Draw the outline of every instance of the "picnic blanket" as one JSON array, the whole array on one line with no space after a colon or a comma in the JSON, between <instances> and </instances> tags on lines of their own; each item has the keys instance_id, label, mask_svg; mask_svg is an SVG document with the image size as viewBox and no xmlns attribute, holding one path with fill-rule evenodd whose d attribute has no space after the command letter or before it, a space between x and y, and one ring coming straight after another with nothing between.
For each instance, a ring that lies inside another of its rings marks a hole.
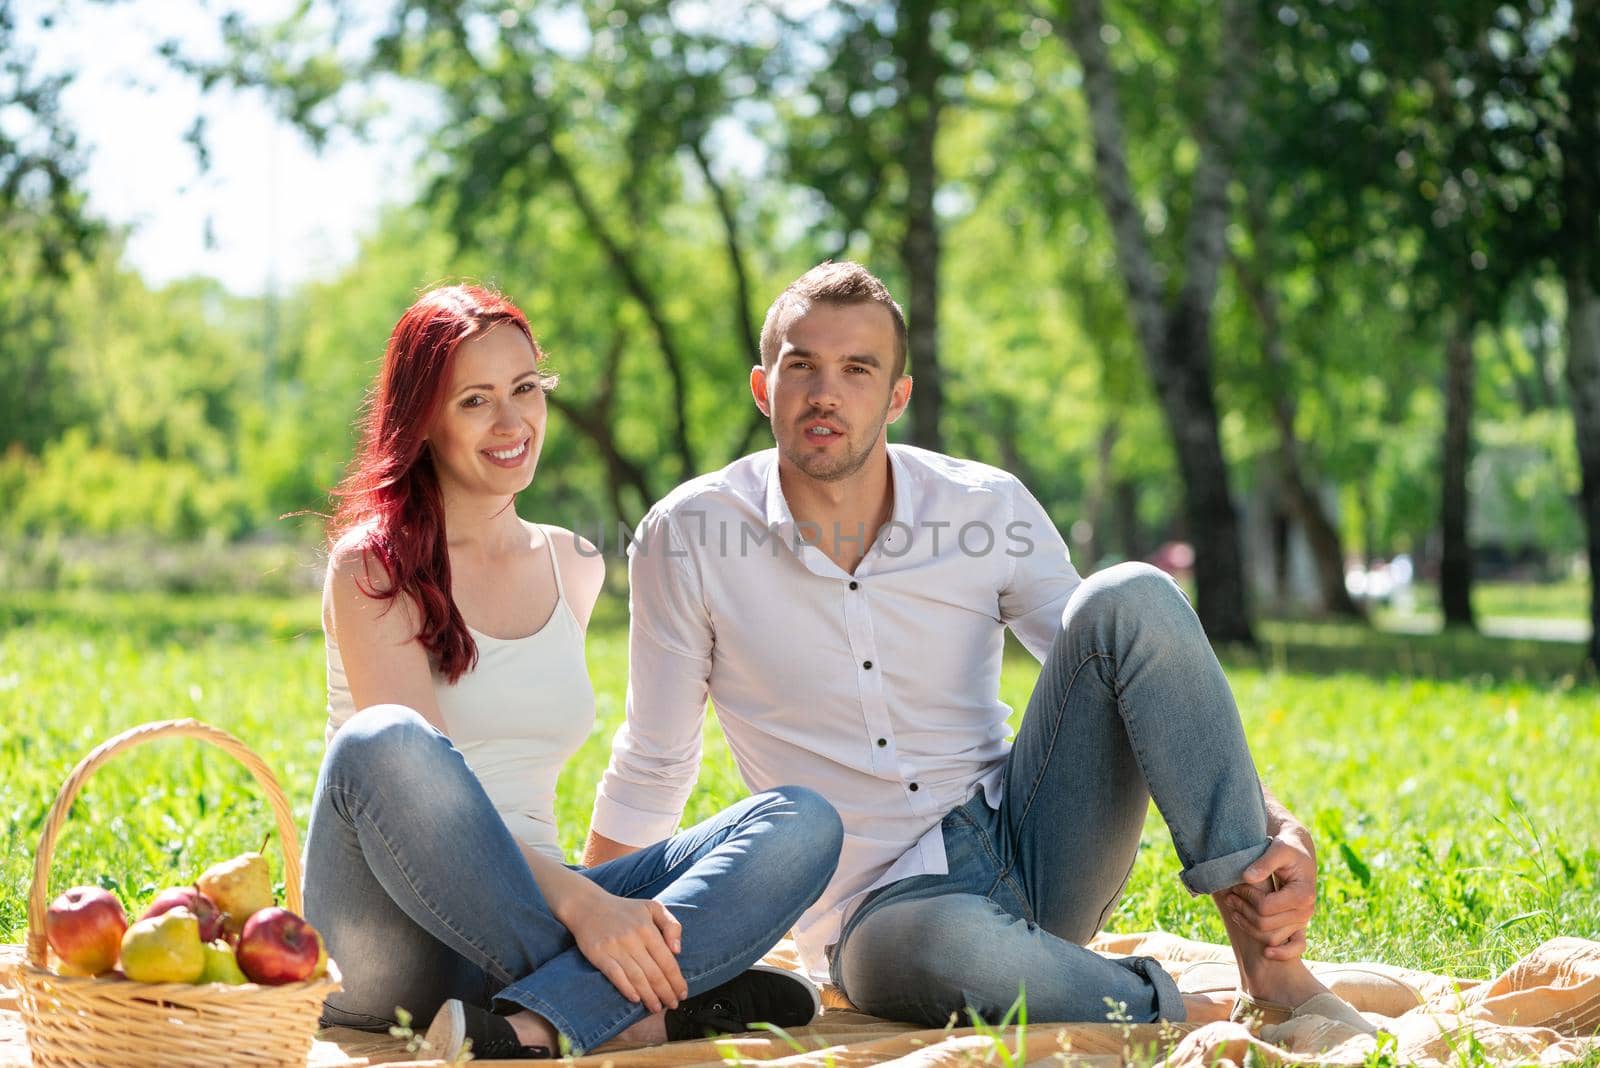
<instances>
[{"instance_id":1,"label":"picnic blanket","mask_svg":"<svg viewBox=\"0 0 1600 1068\"><path fill-rule=\"evenodd\" d=\"M569 1063L580 1068L725 1068L734 1061L761 1062L773 1068L846 1068L891 1064L899 1068L966 1068L976 1062L1000 1060L996 1043L1004 1043L1008 1063L1034 1065L1151 1063L1177 1068L1243 1064L1248 1056L1262 1064L1361 1065L1381 1049L1391 1061L1424 1065L1458 1063L1466 1050L1487 1061L1552 1065L1600 1056L1600 943L1572 937L1549 940L1491 981L1473 981L1377 963L1312 964L1323 981L1388 1033L1376 1040L1332 1021L1315 1018L1293 1021L1265 1042L1241 1024L1058 1024L1034 1022L1025 1028L928 1030L856 1013L835 990L825 991L825 1012L813 1026L794 1032L789 1043L768 1034L632 1048L614 1043ZM1230 949L1161 933L1099 936L1091 947L1109 955L1143 954L1158 958L1186 992L1231 990L1236 980ZM345 1068L357 1065L437 1065L443 1062L417 1059L399 1039L332 1028L320 1036L307 1063L316 1068ZM9 971L22 959L21 946L0 946L0 1065L28 1064L28 1052ZM796 967L795 947L786 941L767 958L769 963Z\"/></svg>"}]
</instances>

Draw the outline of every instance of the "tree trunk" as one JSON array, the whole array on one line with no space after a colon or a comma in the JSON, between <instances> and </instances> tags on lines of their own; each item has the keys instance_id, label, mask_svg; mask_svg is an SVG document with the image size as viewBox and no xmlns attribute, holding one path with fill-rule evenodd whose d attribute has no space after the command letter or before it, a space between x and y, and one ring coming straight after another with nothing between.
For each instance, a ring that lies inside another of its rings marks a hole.
<instances>
[{"instance_id":1,"label":"tree trunk","mask_svg":"<svg viewBox=\"0 0 1600 1068\"><path fill-rule=\"evenodd\" d=\"M1189 532L1195 555L1196 610L1211 641L1255 642L1248 614L1239 522L1229 490L1228 468L1222 449L1211 377L1210 308L1180 304L1168 318L1168 337L1159 361L1164 370L1157 377L1157 392L1175 443Z\"/></svg>"},{"instance_id":2,"label":"tree trunk","mask_svg":"<svg viewBox=\"0 0 1600 1068\"><path fill-rule=\"evenodd\" d=\"M1078 562L1079 572L1088 573L1094 569L1098 561L1105 558L1110 550L1109 534L1111 523L1109 518L1114 481L1113 455L1120 430L1119 416L1114 412L1107 416L1097 437L1095 471L1085 498L1084 515L1090 525L1090 536L1083 550L1083 559Z\"/></svg>"},{"instance_id":3,"label":"tree trunk","mask_svg":"<svg viewBox=\"0 0 1600 1068\"><path fill-rule=\"evenodd\" d=\"M622 453L616 437L612 419L621 358L627 347L627 334L618 328L605 354L599 376L599 391L594 401L585 408L570 402L561 391L550 393L547 402L572 422L575 427L593 442L606 466L608 495L615 519L631 527L642 511L630 518L623 497L623 490L630 487L639 495L642 509L648 509L658 498L642 465Z\"/></svg>"},{"instance_id":4,"label":"tree trunk","mask_svg":"<svg viewBox=\"0 0 1600 1068\"><path fill-rule=\"evenodd\" d=\"M1255 263L1237 261L1239 279L1262 328L1262 350L1266 368L1264 380L1280 445L1277 459L1280 476L1291 515L1305 533L1316 570L1322 609L1329 614L1365 621L1366 614L1349 595L1344 579L1344 551L1339 534L1307 476L1295 427L1297 413L1283 341L1278 299L1271 280L1276 274L1265 197L1252 184L1248 214L1255 250Z\"/></svg>"},{"instance_id":5,"label":"tree trunk","mask_svg":"<svg viewBox=\"0 0 1600 1068\"><path fill-rule=\"evenodd\" d=\"M1475 371L1472 345L1476 322L1470 300L1461 301L1446 346L1445 382L1446 418L1442 447L1440 599L1446 627L1475 627L1471 601L1472 563L1468 526L1469 493L1467 479L1471 456L1471 432Z\"/></svg>"},{"instance_id":6,"label":"tree trunk","mask_svg":"<svg viewBox=\"0 0 1600 1068\"><path fill-rule=\"evenodd\" d=\"M1284 471L1287 499L1292 513L1304 532L1315 564L1323 610L1332 615L1365 621L1366 615L1350 596L1344 580L1344 549L1337 530L1328 517L1321 501L1311 489L1301 481L1290 481L1300 477L1298 470L1291 472L1286 464Z\"/></svg>"},{"instance_id":7,"label":"tree trunk","mask_svg":"<svg viewBox=\"0 0 1600 1068\"><path fill-rule=\"evenodd\" d=\"M1119 479L1115 484L1112 497L1115 526L1119 534L1123 558L1127 560L1141 560L1146 554L1146 546L1139 520L1137 488L1131 480Z\"/></svg>"},{"instance_id":8,"label":"tree trunk","mask_svg":"<svg viewBox=\"0 0 1600 1068\"><path fill-rule=\"evenodd\" d=\"M935 147L942 103L939 90L940 62L933 43L931 23L934 5L930 0L909 0L900 7L901 24L897 36L905 67L906 92L903 98L902 111L906 141L903 161L907 177L906 229L900 249L901 264L908 280L908 341L910 370L915 376L914 400L911 406L913 444L940 452L944 444L940 429L944 387L938 355L938 322L940 238L934 200L938 180Z\"/></svg>"},{"instance_id":9,"label":"tree trunk","mask_svg":"<svg viewBox=\"0 0 1600 1068\"><path fill-rule=\"evenodd\" d=\"M568 418L576 428L593 442L607 468L607 491L615 519L630 526L639 519L639 515L628 516L623 496L623 489L632 489L639 495L644 509L648 509L659 497L649 484L648 476L640 465L621 452L609 421L595 410L581 408L551 393L550 404Z\"/></svg>"},{"instance_id":10,"label":"tree trunk","mask_svg":"<svg viewBox=\"0 0 1600 1068\"><path fill-rule=\"evenodd\" d=\"M1561 143L1566 168L1562 182L1563 214L1571 242L1565 264L1567 307L1566 331L1567 345L1566 374L1581 471L1580 509L1586 525L1590 589L1590 635L1587 653L1591 666L1600 671L1600 122L1600 61L1595 53L1600 44L1600 7L1591 2L1576 5L1572 22L1573 62L1566 86L1571 115L1588 120L1572 122Z\"/></svg>"},{"instance_id":11,"label":"tree trunk","mask_svg":"<svg viewBox=\"0 0 1600 1068\"><path fill-rule=\"evenodd\" d=\"M1238 520L1231 499L1227 466L1222 450L1212 380L1211 311L1225 247L1232 159L1243 131L1245 75L1254 59L1250 28L1253 14L1242 1L1224 0L1219 15L1223 22L1222 51L1205 104L1183 248L1183 284L1174 301L1167 302L1129 173L1119 93L1102 34L1105 19L1099 0L1080 0L1057 23L1079 58L1094 137L1097 186L1112 228L1135 328L1157 391L1182 478L1185 517L1195 552L1196 610L1211 640L1253 642Z\"/></svg>"},{"instance_id":12,"label":"tree trunk","mask_svg":"<svg viewBox=\"0 0 1600 1068\"><path fill-rule=\"evenodd\" d=\"M1600 670L1600 294L1586 270L1572 270L1567 276L1567 355L1566 378L1571 399L1581 472L1580 510L1586 525L1590 587L1590 614L1591 630L1587 653L1592 666Z\"/></svg>"}]
</instances>

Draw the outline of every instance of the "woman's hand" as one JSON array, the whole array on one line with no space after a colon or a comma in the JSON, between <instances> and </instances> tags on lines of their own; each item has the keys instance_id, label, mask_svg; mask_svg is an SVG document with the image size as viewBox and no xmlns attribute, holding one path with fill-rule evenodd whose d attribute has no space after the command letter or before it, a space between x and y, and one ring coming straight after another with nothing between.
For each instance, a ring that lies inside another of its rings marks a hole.
<instances>
[{"instance_id":1,"label":"woman's hand","mask_svg":"<svg viewBox=\"0 0 1600 1068\"><path fill-rule=\"evenodd\" d=\"M676 1007L688 991L674 955L681 950L681 926L662 903L649 899L631 899L614 896L582 879L593 891L569 896L556 916L570 930L582 954L630 1001L641 1002L653 1013Z\"/></svg>"}]
</instances>

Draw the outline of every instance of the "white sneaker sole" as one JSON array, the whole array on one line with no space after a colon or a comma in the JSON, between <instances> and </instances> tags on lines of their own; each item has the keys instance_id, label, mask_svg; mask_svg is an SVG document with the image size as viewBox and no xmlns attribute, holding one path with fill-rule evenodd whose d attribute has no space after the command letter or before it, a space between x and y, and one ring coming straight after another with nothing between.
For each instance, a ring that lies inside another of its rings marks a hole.
<instances>
[{"instance_id":1,"label":"white sneaker sole","mask_svg":"<svg viewBox=\"0 0 1600 1068\"><path fill-rule=\"evenodd\" d=\"M458 1058L466 1040L466 1026L462 1003L457 999L449 999L441 1006L425 1034L426 1051L431 1057L453 1062Z\"/></svg>"}]
</instances>

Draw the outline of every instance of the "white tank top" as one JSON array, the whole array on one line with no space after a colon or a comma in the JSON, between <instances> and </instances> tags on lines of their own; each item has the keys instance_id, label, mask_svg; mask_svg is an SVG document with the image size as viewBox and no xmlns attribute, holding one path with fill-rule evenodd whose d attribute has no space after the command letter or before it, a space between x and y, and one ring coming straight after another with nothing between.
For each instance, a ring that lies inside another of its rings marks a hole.
<instances>
[{"instance_id":1,"label":"white tank top","mask_svg":"<svg viewBox=\"0 0 1600 1068\"><path fill-rule=\"evenodd\" d=\"M562 859L554 807L559 770L589 736L595 720L595 700L586 665L583 631L566 598L554 546L546 529L540 526L549 550L558 597L548 621L536 632L523 638L501 639L468 628L478 648L478 664L451 685L434 673L435 695L449 738L465 759L515 839L558 860ZM357 712L333 631L325 625L328 701L327 741Z\"/></svg>"}]
</instances>

